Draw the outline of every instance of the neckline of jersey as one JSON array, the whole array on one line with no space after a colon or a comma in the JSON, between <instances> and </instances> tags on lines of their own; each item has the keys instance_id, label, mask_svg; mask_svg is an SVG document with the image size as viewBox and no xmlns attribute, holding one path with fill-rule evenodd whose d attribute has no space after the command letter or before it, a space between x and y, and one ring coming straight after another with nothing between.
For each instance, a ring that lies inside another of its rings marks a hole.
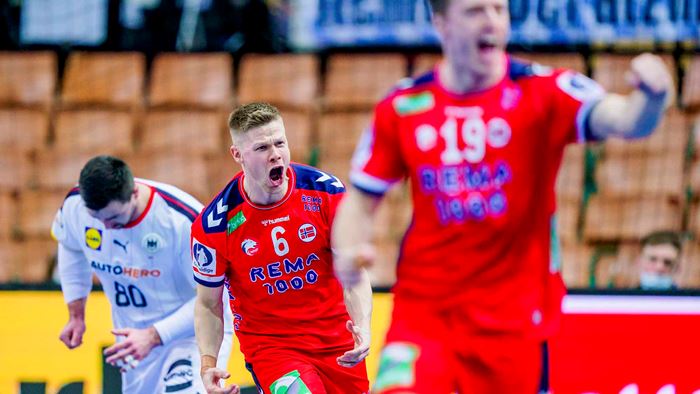
<instances>
[{"instance_id":1,"label":"neckline of jersey","mask_svg":"<svg viewBox=\"0 0 700 394\"><path fill-rule=\"evenodd\" d=\"M145 208L143 212L134 220L126 224L123 228L132 228L139 224L144 218L149 211L152 204L154 198L155 192L154 188L150 185L139 182L135 183L146 186L149 189L150 193L149 199Z\"/></svg>"},{"instance_id":2,"label":"neckline of jersey","mask_svg":"<svg viewBox=\"0 0 700 394\"><path fill-rule=\"evenodd\" d=\"M279 201L270 205L263 205L257 204L250 200L247 195L243 187L245 173L242 173L238 187L239 188L239 192L246 203L247 203L252 207L259 210L270 210L278 207L284 204L288 200L292 193L295 187L296 183L296 176L295 172L293 168L290 163L287 171L289 176L288 185L288 189L284 197Z\"/></svg>"},{"instance_id":3,"label":"neckline of jersey","mask_svg":"<svg viewBox=\"0 0 700 394\"><path fill-rule=\"evenodd\" d=\"M462 99L494 91L501 87L509 79L511 64L510 55L506 53L503 60L505 63L505 71L503 76L497 83L490 87L483 89L460 93L449 90L443 83L441 79L440 66L445 60L438 62L434 67L435 83L439 90L448 96L455 98Z\"/></svg>"}]
</instances>

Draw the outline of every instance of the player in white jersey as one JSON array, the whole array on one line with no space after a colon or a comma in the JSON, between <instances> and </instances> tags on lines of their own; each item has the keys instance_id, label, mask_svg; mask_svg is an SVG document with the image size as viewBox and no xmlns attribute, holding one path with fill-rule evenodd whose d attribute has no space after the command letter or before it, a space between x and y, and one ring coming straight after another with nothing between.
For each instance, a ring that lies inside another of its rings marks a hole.
<instances>
[{"instance_id":1,"label":"player in white jersey","mask_svg":"<svg viewBox=\"0 0 700 394\"><path fill-rule=\"evenodd\" d=\"M176 187L142 179L134 179L128 167L122 160L108 156L99 156L90 160L81 170L79 185L68 194L53 223L52 233L58 242L58 265L62 289L69 313L69 320L59 338L71 349L80 345L85 328L84 316L86 299L91 289L91 274L96 274L112 307L112 317L117 343L105 350L108 362L122 369L122 392L127 393L204 393L199 375L200 359L194 335L194 317L195 283L192 276L189 246L191 224L202 208L202 203ZM227 314L227 329L218 359L223 369L226 365L231 347L232 323L229 309Z\"/></svg>"}]
</instances>

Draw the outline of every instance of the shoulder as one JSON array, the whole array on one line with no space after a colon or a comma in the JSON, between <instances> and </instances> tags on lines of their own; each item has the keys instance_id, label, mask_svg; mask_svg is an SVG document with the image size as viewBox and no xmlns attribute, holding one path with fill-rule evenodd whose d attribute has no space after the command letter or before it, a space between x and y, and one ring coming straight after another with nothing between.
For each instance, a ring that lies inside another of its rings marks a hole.
<instances>
[{"instance_id":1,"label":"shoulder","mask_svg":"<svg viewBox=\"0 0 700 394\"><path fill-rule=\"evenodd\" d=\"M87 212L83 201L80 195L79 188L76 186L69 191L66 195L63 201L62 205L60 209L64 216L69 216L74 220L78 220L78 215L83 212Z\"/></svg>"},{"instance_id":2,"label":"shoulder","mask_svg":"<svg viewBox=\"0 0 700 394\"><path fill-rule=\"evenodd\" d=\"M221 233L226 231L228 213L234 210L241 205L245 201L240 192L239 184L241 179L240 172L202 209L195 222L194 227L206 233Z\"/></svg>"},{"instance_id":3,"label":"shoulder","mask_svg":"<svg viewBox=\"0 0 700 394\"><path fill-rule=\"evenodd\" d=\"M296 163L293 163L289 166L293 169L295 177L295 188L301 190L319 191L328 194L339 194L345 192L345 187L341 180L336 176L313 167Z\"/></svg>"},{"instance_id":4,"label":"shoulder","mask_svg":"<svg viewBox=\"0 0 700 394\"><path fill-rule=\"evenodd\" d=\"M187 218L190 222L194 221L197 216L201 211L204 206L197 199L180 189L172 185L144 179L137 179L137 181L145 184L151 187L155 194L163 200L169 209Z\"/></svg>"},{"instance_id":5,"label":"shoulder","mask_svg":"<svg viewBox=\"0 0 700 394\"><path fill-rule=\"evenodd\" d=\"M414 114L431 109L434 105L434 99L432 89L436 80L435 71L430 71L413 78L405 78L398 81L387 95L376 106L378 114L387 113L393 113L399 116Z\"/></svg>"},{"instance_id":6,"label":"shoulder","mask_svg":"<svg viewBox=\"0 0 700 394\"><path fill-rule=\"evenodd\" d=\"M530 82L537 86L538 92L541 92L540 88L544 87L548 87L555 91L561 91L579 101L585 101L597 98L604 94L604 90L598 83L577 71L561 68L556 69L545 65L520 59L509 57L509 78L517 83L525 83Z\"/></svg>"}]
</instances>

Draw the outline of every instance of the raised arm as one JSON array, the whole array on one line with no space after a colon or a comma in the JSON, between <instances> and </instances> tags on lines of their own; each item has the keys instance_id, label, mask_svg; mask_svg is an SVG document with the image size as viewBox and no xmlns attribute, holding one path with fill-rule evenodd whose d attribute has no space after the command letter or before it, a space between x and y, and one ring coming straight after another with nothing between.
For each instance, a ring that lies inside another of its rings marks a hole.
<instances>
[{"instance_id":1,"label":"raised arm","mask_svg":"<svg viewBox=\"0 0 700 394\"><path fill-rule=\"evenodd\" d=\"M594 137L601 139L613 136L627 138L638 138L648 136L654 130L670 102L673 89L673 81L668 69L661 58L652 54L646 53L636 57L631 61L628 73L628 80L636 89L627 95L622 95L610 93L597 104L590 115L589 122L590 129Z\"/></svg>"}]
</instances>

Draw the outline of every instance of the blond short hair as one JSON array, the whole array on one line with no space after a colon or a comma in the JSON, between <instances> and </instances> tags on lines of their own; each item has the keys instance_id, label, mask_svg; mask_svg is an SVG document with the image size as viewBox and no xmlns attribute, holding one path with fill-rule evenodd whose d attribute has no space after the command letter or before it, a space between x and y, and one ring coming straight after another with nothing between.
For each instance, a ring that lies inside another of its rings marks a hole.
<instances>
[{"instance_id":1,"label":"blond short hair","mask_svg":"<svg viewBox=\"0 0 700 394\"><path fill-rule=\"evenodd\" d=\"M228 121L229 129L232 139L245 133L249 130L255 128L265 125L282 117L279 111L275 106L267 103L255 102L240 106L230 114Z\"/></svg>"}]
</instances>

